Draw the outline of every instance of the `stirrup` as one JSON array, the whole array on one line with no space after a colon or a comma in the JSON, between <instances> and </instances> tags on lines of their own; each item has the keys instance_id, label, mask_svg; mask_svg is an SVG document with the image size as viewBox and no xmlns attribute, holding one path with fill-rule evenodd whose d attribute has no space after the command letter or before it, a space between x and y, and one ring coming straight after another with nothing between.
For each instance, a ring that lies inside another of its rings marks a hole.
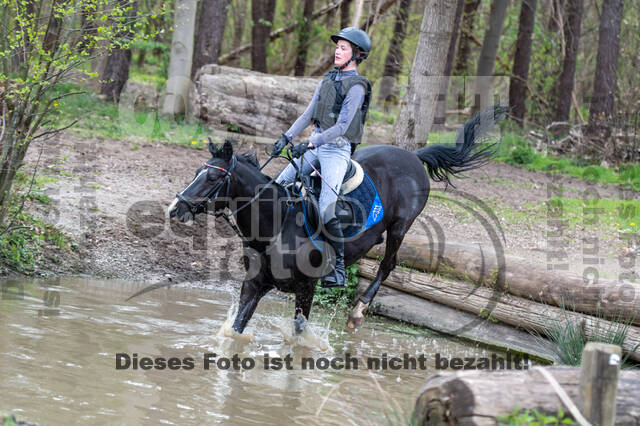
<instances>
[{"instance_id":1,"label":"stirrup","mask_svg":"<svg viewBox=\"0 0 640 426\"><path fill-rule=\"evenodd\" d=\"M339 275L342 275L337 273L337 269L336 267L328 274L321 278L321 288L347 288L347 279L346 268L345 270L343 283L339 283Z\"/></svg>"}]
</instances>

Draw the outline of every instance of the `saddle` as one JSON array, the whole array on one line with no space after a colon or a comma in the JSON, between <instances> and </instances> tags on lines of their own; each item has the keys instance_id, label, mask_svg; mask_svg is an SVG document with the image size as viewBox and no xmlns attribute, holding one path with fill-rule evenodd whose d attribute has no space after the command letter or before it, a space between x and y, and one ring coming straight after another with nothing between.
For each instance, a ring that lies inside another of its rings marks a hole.
<instances>
[{"instance_id":1,"label":"saddle","mask_svg":"<svg viewBox=\"0 0 640 426\"><path fill-rule=\"evenodd\" d=\"M346 171L339 193L341 195L348 194L358 187L362 182L364 178L364 173L360 164L354 160L351 159ZM304 186L308 188L312 188L316 196L319 196L322 183L320 176L314 171L310 174L309 179ZM318 171L322 173L321 167L317 167Z\"/></svg>"}]
</instances>

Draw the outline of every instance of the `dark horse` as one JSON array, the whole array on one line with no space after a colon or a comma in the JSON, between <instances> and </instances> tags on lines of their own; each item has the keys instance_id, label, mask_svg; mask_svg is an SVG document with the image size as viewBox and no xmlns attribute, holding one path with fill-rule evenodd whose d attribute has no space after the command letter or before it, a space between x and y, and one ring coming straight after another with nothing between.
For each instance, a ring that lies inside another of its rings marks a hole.
<instances>
[{"instance_id":1,"label":"dark horse","mask_svg":"<svg viewBox=\"0 0 640 426\"><path fill-rule=\"evenodd\" d=\"M179 194L169 208L170 217L185 221L209 210L241 209L234 214L238 232L242 238L245 249L244 261L247 277L242 285L238 310L232 329L242 334L259 301L266 293L275 288L288 293L295 293L295 318L298 325L309 317L317 281L323 273L322 254L313 248L302 221L302 203L291 197L291 193L260 172L255 154L247 153L235 155L230 141L226 141L221 148L209 144L212 156L196 173L194 180ZM349 317L347 325L351 328L359 327L363 322L364 311L369 307L381 284L395 267L397 260L396 255L406 233L426 204L430 189L428 175L436 181L449 182L449 176L478 167L486 163L498 147L496 143L481 145L477 143L496 122L505 117L506 109L502 107L493 107L470 119L458 132L455 146L433 145L410 152L395 146L371 146L356 150L353 156L377 187L385 212L382 220L358 235L355 239L345 242L345 265L351 265L366 254L371 247L384 241L382 233L387 232L385 254L375 278L358 300ZM256 197L259 188L265 189Z\"/></svg>"}]
</instances>

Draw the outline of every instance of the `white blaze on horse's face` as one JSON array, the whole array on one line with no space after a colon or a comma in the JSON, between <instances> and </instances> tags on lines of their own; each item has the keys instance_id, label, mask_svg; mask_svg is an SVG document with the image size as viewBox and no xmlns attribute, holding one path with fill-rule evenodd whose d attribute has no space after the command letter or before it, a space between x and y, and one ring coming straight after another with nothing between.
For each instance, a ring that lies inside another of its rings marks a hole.
<instances>
[{"instance_id":1,"label":"white blaze on horse's face","mask_svg":"<svg viewBox=\"0 0 640 426\"><path fill-rule=\"evenodd\" d=\"M176 208L177 204L179 201L180 200L176 197L173 201L168 208L168 212L170 216L171 214L171 212Z\"/></svg>"}]
</instances>

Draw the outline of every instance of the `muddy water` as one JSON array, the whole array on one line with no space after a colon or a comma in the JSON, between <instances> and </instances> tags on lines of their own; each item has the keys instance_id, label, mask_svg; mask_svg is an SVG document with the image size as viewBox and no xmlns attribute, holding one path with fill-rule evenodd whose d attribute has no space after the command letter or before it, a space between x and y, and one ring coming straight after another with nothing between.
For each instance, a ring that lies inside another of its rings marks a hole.
<instances>
[{"instance_id":1,"label":"muddy water","mask_svg":"<svg viewBox=\"0 0 640 426\"><path fill-rule=\"evenodd\" d=\"M427 375L435 372L434 361L436 352L444 357L491 356L490 352L432 334L425 330L403 328L397 323L374 317L368 318L365 326L356 332L345 328L346 313L313 311L310 325L311 335L304 340L291 337L293 301L282 297L265 297L245 332L254 336L252 341L216 335L230 315L229 308L237 301L238 285L191 284L156 290L125 303L126 298L145 285L127 282L66 278L62 280L4 281L0 308L0 410L11 411L20 419L43 424L297 424L396 424L409 417L416 393ZM116 369L117 353L155 358L179 358L182 367L192 358L193 369ZM367 357L381 358L384 353L388 358L425 355L425 370L399 369L367 369ZM291 356L290 369L264 370L265 353L270 359ZM230 358L235 354L246 363L235 370L214 362L222 357ZM325 359L334 361L335 368L302 369L302 358L311 358L322 367ZM338 369L347 352L358 361L358 369ZM205 369L204 355L217 354L209 369Z\"/></svg>"}]
</instances>

